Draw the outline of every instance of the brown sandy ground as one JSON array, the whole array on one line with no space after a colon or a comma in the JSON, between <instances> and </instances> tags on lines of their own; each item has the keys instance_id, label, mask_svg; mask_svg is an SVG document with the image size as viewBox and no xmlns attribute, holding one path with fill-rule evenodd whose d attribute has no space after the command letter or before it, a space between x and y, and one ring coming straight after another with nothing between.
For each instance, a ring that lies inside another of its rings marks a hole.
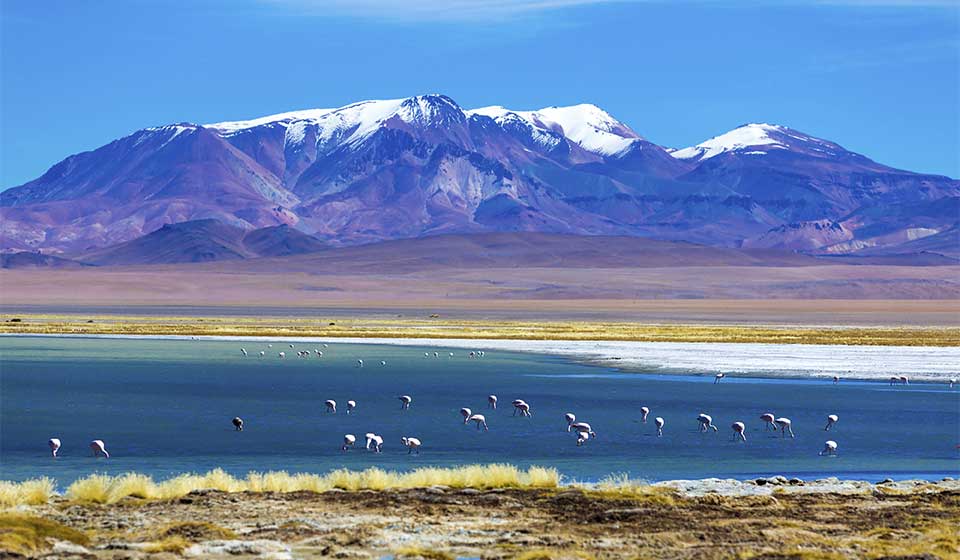
<instances>
[{"instance_id":1,"label":"brown sandy ground","mask_svg":"<svg viewBox=\"0 0 960 560\"><path fill-rule=\"evenodd\" d=\"M418 318L352 317L307 318L299 317L155 317L112 315L85 316L67 315L0 315L0 333L99 335L115 334L136 335L303 337L321 337L473 339L628 341L653 342L713 342L924 346L960 346L960 327L845 327L646 324L629 322L597 321L511 321L472 319L446 319L439 316Z\"/></svg>"},{"instance_id":2,"label":"brown sandy ground","mask_svg":"<svg viewBox=\"0 0 960 560\"><path fill-rule=\"evenodd\" d=\"M463 556L488 559L613 558L755 558L806 559L863 558L934 559L960 558L960 490L956 482L865 485L854 493L806 490L795 480L765 495L681 494L668 488L652 487L628 492L565 488L546 490L456 490L444 487L397 491L240 493L200 490L170 501L144 501L128 497L113 505L78 504L59 498L43 506L21 507L17 513L0 513L0 546L13 558L15 550L32 557L59 558L371 558L390 554L439 560Z\"/></svg>"}]
</instances>

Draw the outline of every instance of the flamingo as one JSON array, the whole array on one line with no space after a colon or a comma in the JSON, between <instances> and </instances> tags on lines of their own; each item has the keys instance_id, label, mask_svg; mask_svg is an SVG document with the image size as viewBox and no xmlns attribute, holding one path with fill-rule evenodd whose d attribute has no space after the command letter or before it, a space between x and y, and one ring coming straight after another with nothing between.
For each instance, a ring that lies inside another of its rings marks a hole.
<instances>
[{"instance_id":1,"label":"flamingo","mask_svg":"<svg viewBox=\"0 0 960 560\"><path fill-rule=\"evenodd\" d=\"M401 441L404 446L408 447L408 454L412 454L415 449L418 456L420 452L421 442L418 438L412 437L402 437Z\"/></svg>"},{"instance_id":2,"label":"flamingo","mask_svg":"<svg viewBox=\"0 0 960 560\"><path fill-rule=\"evenodd\" d=\"M745 423L738 421L732 424L731 427L735 433L742 441L746 442L745 433Z\"/></svg>"},{"instance_id":3,"label":"flamingo","mask_svg":"<svg viewBox=\"0 0 960 560\"><path fill-rule=\"evenodd\" d=\"M788 418L784 417L780 417L775 420L775 425L779 426L780 430L784 438L788 431L793 439L795 436L792 430L792 421Z\"/></svg>"},{"instance_id":4,"label":"flamingo","mask_svg":"<svg viewBox=\"0 0 960 560\"><path fill-rule=\"evenodd\" d=\"M891 385L891 386L896 384L899 383L900 378L893 376L889 378L889 385Z\"/></svg>"},{"instance_id":5,"label":"flamingo","mask_svg":"<svg viewBox=\"0 0 960 560\"><path fill-rule=\"evenodd\" d=\"M481 414L472 414L467 420L475 422L478 430L482 427L484 431L488 431L488 427L485 420L485 416Z\"/></svg>"},{"instance_id":6,"label":"flamingo","mask_svg":"<svg viewBox=\"0 0 960 560\"><path fill-rule=\"evenodd\" d=\"M366 444L365 448L369 451L372 447L374 453L380 453L382 446L383 442L383 438L377 434L371 433L365 433Z\"/></svg>"},{"instance_id":7,"label":"flamingo","mask_svg":"<svg viewBox=\"0 0 960 560\"><path fill-rule=\"evenodd\" d=\"M579 431L577 437L577 441L576 445L579 447L588 441L591 437L589 432Z\"/></svg>"},{"instance_id":8,"label":"flamingo","mask_svg":"<svg viewBox=\"0 0 960 560\"><path fill-rule=\"evenodd\" d=\"M350 414L356 407L356 401L352 400L348 400L346 403L347 407L346 410L346 414Z\"/></svg>"},{"instance_id":9,"label":"flamingo","mask_svg":"<svg viewBox=\"0 0 960 560\"><path fill-rule=\"evenodd\" d=\"M650 411L649 407L643 406L640 409L641 415L641 419L642 423L646 423L648 415Z\"/></svg>"},{"instance_id":10,"label":"flamingo","mask_svg":"<svg viewBox=\"0 0 960 560\"><path fill-rule=\"evenodd\" d=\"M316 349L315 352L318 358L322 358L323 356L323 352L318 349Z\"/></svg>"},{"instance_id":11,"label":"flamingo","mask_svg":"<svg viewBox=\"0 0 960 560\"><path fill-rule=\"evenodd\" d=\"M343 438L343 444L341 448L345 452L349 449L347 448L353 447L356 441L356 437L352 434L345 434Z\"/></svg>"},{"instance_id":12,"label":"flamingo","mask_svg":"<svg viewBox=\"0 0 960 560\"><path fill-rule=\"evenodd\" d=\"M61 441L57 438L50 438L48 441L48 445L50 449L52 457L56 458L59 450L61 446Z\"/></svg>"},{"instance_id":13,"label":"flamingo","mask_svg":"<svg viewBox=\"0 0 960 560\"><path fill-rule=\"evenodd\" d=\"M439 358L439 352L434 351L436 352L433 353L435 358Z\"/></svg>"},{"instance_id":14,"label":"flamingo","mask_svg":"<svg viewBox=\"0 0 960 560\"><path fill-rule=\"evenodd\" d=\"M358 359L357 362L358 367L361 368L363 367L363 361L362 359Z\"/></svg>"},{"instance_id":15,"label":"flamingo","mask_svg":"<svg viewBox=\"0 0 960 560\"><path fill-rule=\"evenodd\" d=\"M386 366L386 361L382 360L380 362L381 367L382 366Z\"/></svg>"},{"instance_id":16,"label":"flamingo","mask_svg":"<svg viewBox=\"0 0 960 560\"><path fill-rule=\"evenodd\" d=\"M564 417L567 422L568 426L567 431L570 432L572 431L572 424L576 421L576 417L574 413L568 412L569 413L565 413Z\"/></svg>"},{"instance_id":17,"label":"flamingo","mask_svg":"<svg viewBox=\"0 0 960 560\"><path fill-rule=\"evenodd\" d=\"M665 423L664 419L661 417L656 417L655 420L655 424L657 428L657 437L661 437L663 434L663 427Z\"/></svg>"},{"instance_id":18,"label":"flamingo","mask_svg":"<svg viewBox=\"0 0 960 560\"><path fill-rule=\"evenodd\" d=\"M98 439L90 442L89 446L95 458L96 457L101 455L105 458L109 458L110 456L108 452L106 451L104 442Z\"/></svg>"},{"instance_id":19,"label":"flamingo","mask_svg":"<svg viewBox=\"0 0 960 560\"><path fill-rule=\"evenodd\" d=\"M268 346L267 344L268 348L272 348L273 346L273 344L268 344Z\"/></svg>"},{"instance_id":20,"label":"flamingo","mask_svg":"<svg viewBox=\"0 0 960 560\"><path fill-rule=\"evenodd\" d=\"M429 352L424 352L424 356L427 357L429 357Z\"/></svg>"},{"instance_id":21,"label":"flamingo","mask_svg":"<svg viewBox=\"0 0 960 560\"><path fill-rule=\"evenodd\" d=\"M595 438L597 437L596 433L592 429L591 424L584 422L575 422L570 426L574 429L577 430L578 434L587 433L590 437Z\"/></svg>"},{"instance_id":22,"label":"flamingo","mask_svg":"<svg viewBox=\"0 0 960 560\"><path fill-rule=\"evenodd\" d=\"M697 419L699 423L699 432L707 432L711 428L716 432L718 432L718 427L712 424L712 417L704 413L699 414Z\"/></svg>"},{"instance_id":23,"label":"flamingo","mask_svg":"<svg viewBox=\"0 0 960 560\"><path fill-rule=\"evenodd\" d=\"M820 456L827 455L836 455L838 446L836 442L832 440L825 441L824 447L819 453Z\"/></svg>"},{"instance_id":24,"label":"flamingo","mask_svg":"<svg viewBox=\"0 0 960 560\"><path fill-rule=\"evenodd\" d=\"M469 408L465 407L460 409L460 413L463 418L463 424L467 424L472 414L472 410Z\"/></svg>"},{"instance_id":25,"label":"flamingo","mask_svg":"<svg viewBox=\"0 0 960 560\"><path fill-rule=\"evenodd\" d=\"M286 353L282 351L278 353L278 355L280 359L284 359L286 357Z\"/></svg>"},{"instance_id":26,"label":"flamingo","mask_svg":"<svg viewBox=\"0 0 960 560\"><path fill-rule=\"evenodd\" d=\"M715 375L715 379L714 384L716 384L720 382L725 376L725 374L721 372Z\"/></svg>"},{"instance_id":27,"label":"flamingo","mask_svg":"<svg viewBox=\"0 0 960 560\"><path fill-rule=\"evenodd\" d=\"M259 353L259 357L262 358L264 357L266 353L264 353L266 352L261 350Z\"/></svg>"},{"instance_id":28,"label":"flamingo","mask_svg":"<svg viewBox=\"0 0 960 560\"><path fill-rule=\"evenodd\" d=\"M824 429L825 431L829 431L836 423L839 419L838 415L834 414L827 415L827 422Z\"/></svg>"},{"instance_id":29,"label":"flamingo","mask_svg":"<svg viewBox=\"0 0 960 560\"><path fill-rule=\"evenodd\" d=\"M408 410L412 401L412 397L408 395L402 395L397 398L402 402L401 410Z\"/></svg>"},{"instance_id":30,"label":"flamingo","mask_svg":"<svg viewBox=\"0 0 960 560\"><path fill-rule=\"evenodd\" d=\"M294 344L289 344L289 348L293 349L294 348Z\"/></svg>"},{"instance_id":31,"label":"flamingo","mask_svg":"<svg viewBox=\"0 0 960 560\"><path fill-rule=\"evenodd\" d=\"M235 429L235 431L242 431L243 429L243 422L242 418L238 417L234 417L232 420L232 424L234 425Z\"/></svg>"},{"instance_id":32,"label":"flamingo","mask_svg":"<svg viewBox=\"0 0 960 560\"><path fill-rule=\"evenodd\" d=\"M246 357L248 355L247 351L243 348L240 349L242 355Z\"/></svg>"},{"instance_id":33,"label":"flamingo","mask_svg":"<svg viewBox=\"0 0 960 560\"><path fill-rule=\"evenodd\" d=\"M949 388L953 389L957 381L956 378L951 378L948 380L949 386Z\"/></svg>"},{"instance_id":34,"label":"flamingo","mask_svg":"<svg viewBox=\"0 0 960 560\"><path fill-rule=\"evenodd\" d=\"M907 376L902 376L899 378L901 383L905 385L909 384L909 381Z\"/></svg>"},{"instance_id":35,"label":"flamingo","mask_svg":"<svg viewBox=\"0 0 960 560\"><path fill-rule=\"evenodd\" d=\"M497 404L498 398L496 395L489 395L487 400L488 402L488 407L495 410L497 408Z\"/></svg>"},{"instance_id":36,"label":"flamingo","mask_svg":"<svg viewBox=\"0 0 960 560\"><path fill-rule=\"evenodd\" d=\"M836 375L834 375L832 379L834 384L838 384L840 380L840 377Z\"/></svg>"},{"instance_id":37,"label":"flamingo","mask_svg":"<svg viewBox=\"0 0 960 560\"><path fill-rule=\"evenodd\" d=\"M765 431L769 430L772 427L775 432L777 428L774 422L775 418L775 414L767 412L761 415L760 418L764 421L765 425Z\"/></svg>"},{"instance_id":38,"label":"flamingo","mask_svg":"<svg viewBox=\"0 0 960 560\"><path fill-rule=\"evenodd\" d=\"M518 399L512 403L515 408L514 415L519 412L521 416L530 417L533 415L530 411L530 406L524 400Z\"/></svg>"},{"instance_id":39,"label":"flamingo","mask_svg":"<svg viewBox=\"0 0 960 560\"><path fill-rule=\"evenodd\" d=\"M326 411L326 412L331 413L336 413L336 401L331 399L325 401Z\"/></svg>"}]
</instances>

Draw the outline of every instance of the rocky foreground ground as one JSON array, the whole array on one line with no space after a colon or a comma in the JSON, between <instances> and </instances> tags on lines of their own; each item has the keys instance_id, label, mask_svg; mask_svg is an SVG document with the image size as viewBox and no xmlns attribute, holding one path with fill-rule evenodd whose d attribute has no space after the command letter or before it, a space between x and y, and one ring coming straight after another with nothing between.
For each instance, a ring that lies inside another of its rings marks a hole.
<instances>
[{"instance_id":1,"label":"rocky foreground ground","mask_svg":"<svg viewBox=\"0 0 960 560\"><path fill-rule=\"evenodd\" d=\"M872 484L826 480L811 482L773 478L760 481L692 481L623 489L482 490L439 487L399 491L240 493L200 490L170 501L149 501L127 498L113 505L82 504L57 498L47 505L24 507L0 515L0 545L9 557L21 555L49 558L367 558L388 556L439 559L459 557L543 559L571 558L960 558L960 482L948 479L935 483L921 481Z\"/></svg>"}]
</instances>

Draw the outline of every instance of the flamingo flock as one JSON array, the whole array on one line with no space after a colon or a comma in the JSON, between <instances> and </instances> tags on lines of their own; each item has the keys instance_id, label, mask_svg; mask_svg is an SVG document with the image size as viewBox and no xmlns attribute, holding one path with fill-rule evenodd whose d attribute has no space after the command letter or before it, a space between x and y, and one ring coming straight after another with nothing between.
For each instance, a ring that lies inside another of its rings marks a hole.
<instances>
[{"instance_id":1,"label":"flamingo flock","mask_svg":"<svg viewBox=\"0 0 960 560\"><path fill-rule=\"evenodd\" d=\"M590 423L578 419L574 412L566 412L564 416L567 432L576 434L576 446L581 447L598 437ZM780 432L781 438L795 438L792 419L783 416L777 417L773 412L766 412L759 415L764 431ZM478 431L489 431L486 415L474 413L471 408L464 407L459 410L463 425L473 423ZM365 449L374 453L381 453L385 438L376 433L369 432L364 435ZM710 415L702 412L696 417L700 434L720 431ZM514 417L532 418L531 405L522 399L514 399L512 403ZM421 454L422 441L417 437L403 435L400 439L402 445L408 449L408 454ZM732 439L743 443L747 442L745 422L737 420L731 423ZM111 458L103 440L95 439L88 444L93 457ZM820 456L837 456L838 446L835 440L827 440L820 452ZM47 441L52 458L58 458L62 444L59 438L53 437ZM355 447L357 437L353 434L344 434L341 449L344 453ZM323 359L324 353L318 347L312 350L297 350L297 357L307 358L313 355ZM833 431L839 420L839 414L828 414L823 431ZM664 436L665 419L657 416L654 420L657 438ZM401 411L409 410L413 400L412 396L405 394L397 397L401 404ZM908 385L910 379L906 376L890 376L889 385ZM324 402L326 413L337 414L337 402L331 398ZM496 412L498 401L497 394L487 395L487 408ZM642 405L639 409L640 422L646 425L651 409ZM244 420L238 416L231 419L235 431L240 432L244 430ZM356 410L357 404L356 400L347 400L345 413L349 415ZM485 357L484 351L470 351L467 356L473 359ZM721 372L714 375L714 384L719 384L727 375ZM440 352L424 352L424 358L440 358ZM250 354L246 348L240 348L241 355L247 358ZM355 363L358 368L364 368L364 361L358 358ZM266 350L258 350L256 355L261 358L266 357ZM958 381L954 378L949 378L949 387L953 388ZM279 359L286 359L286 351L278 351ZM841 378L835 374L832 378L833 384L838 384ZM386 360L378 360L382 368L387 366ZM294 344L288 344L291 350L295 349ZM454 352L448 352L449 357L454 357ZM273 344L268 344L267 349L273 348Z\"/></svg>"}]
</instances>

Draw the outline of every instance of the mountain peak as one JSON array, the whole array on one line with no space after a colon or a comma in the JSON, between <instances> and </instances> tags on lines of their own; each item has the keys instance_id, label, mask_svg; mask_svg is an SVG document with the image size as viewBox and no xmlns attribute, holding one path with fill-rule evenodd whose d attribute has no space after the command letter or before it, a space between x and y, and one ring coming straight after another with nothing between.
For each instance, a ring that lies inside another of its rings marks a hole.
<instances>
[{"instance_id":1,"label":"mountain peak","mask_svg":"<svg viewBox=\"0 0 960 560\"><path fill-rule=\"evenodd\" d=\"M765 123L748 123L694 146L672 151L671 155L678 159L698 161L706 160L727 152L735 152L747 155L765 155L772 150L788 150L805 153L809 155L834 156L849 153L837 144L813 137L782 125Z\"/></svg>"}]
</instances>

